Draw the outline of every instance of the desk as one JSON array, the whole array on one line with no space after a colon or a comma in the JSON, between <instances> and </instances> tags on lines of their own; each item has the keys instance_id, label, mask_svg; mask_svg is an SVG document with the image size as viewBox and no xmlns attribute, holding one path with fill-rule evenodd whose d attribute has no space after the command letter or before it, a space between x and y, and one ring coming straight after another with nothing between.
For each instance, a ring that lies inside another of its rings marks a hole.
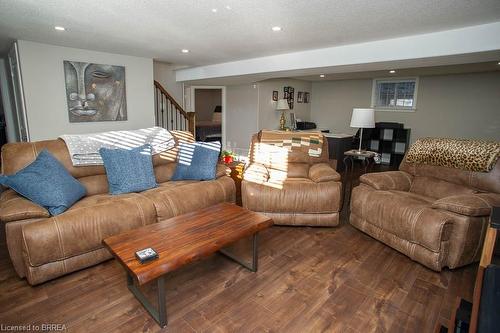
<instances>
[{"instance_id":1,"label":"desk","mask_svg":"<svg viewBox=\"0 0 500 333\"><path fill-rule=\"evenodd\" d=\"M322 132L322 133L328 141L329 159L337 160L336 169L339 172L344 170L344 164L339 162L344 159L344 153L352 148L353 135L349 134L337 133ZM318 132L326 129L317 128L319 129L303 130L298 130L298 132Z\"/></svg>"},{"instance_id":2,"label":"desk","mask_svg":"<svg viewBox=\"0 0 500 333\"><path fill-rule=\"evenodd\" d=\"M346 164L340 163L344 158L344 153L347 151L352 149L353 136L351 135L344 134L324 133L324 136L328 139L329 155L329 159L333 159L337 161L336 171L343 171Z\"/></svg>"}]
</instances>

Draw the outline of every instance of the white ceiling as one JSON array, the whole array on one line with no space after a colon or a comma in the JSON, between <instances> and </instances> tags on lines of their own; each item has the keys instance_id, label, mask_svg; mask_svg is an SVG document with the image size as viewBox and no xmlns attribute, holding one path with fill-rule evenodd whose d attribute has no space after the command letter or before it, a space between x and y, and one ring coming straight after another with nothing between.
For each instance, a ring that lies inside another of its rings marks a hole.
<instances>
[{"instance_id":1,"label":"white ceiling","mask_svg":"<svg viewBox=\"0 0 500 333\"><path fill-rule=\"evenodd\" d=\"M206 0L202 1L190 0L150 0L146 1L126 0L0 0L0 53L5 52L13 39L21 39L65 46L147 57L186 66L203 65L324 47L342 45L445 30L491 22L500 21L500 0L342 0ZM283 26L283 31L277 33L271 32L271 26ZM67 30L61 33L52 29L56 25L64 26ZM183 54L179 51L184 48L190 49L191 53ZM216 13L211 12L212 7L218 9Z\"/></svg>"}]
</instances>

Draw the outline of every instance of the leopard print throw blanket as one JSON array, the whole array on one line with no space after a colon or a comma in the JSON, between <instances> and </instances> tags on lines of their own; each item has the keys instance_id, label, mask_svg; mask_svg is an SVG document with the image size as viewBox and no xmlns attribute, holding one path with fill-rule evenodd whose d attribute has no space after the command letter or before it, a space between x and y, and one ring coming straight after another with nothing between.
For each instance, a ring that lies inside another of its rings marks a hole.
<instances>
[{"instance_id":1,"label":"leopard print throw blanket","mask_svg":"<svg viewBox=\"0 0 500 333\"><path fill-rule=\"evenodd\" d=\"M489 172L495 165L500 153L500 142L477 140L442 138L423 138L417 140L410 148L406 157L406 162L424 164L447 167L476 172Z\"/></svg>"},{"instance_id":2,"label":"leopard print throw blanket","mask_svg":"<svg viewBox=\"0 0 500 333\"><path fill-rule=\"evenodd\" d=\"M323 141L324 136L319 132L297 132L262 130L260 134L260 143L267 144L284 148L288 150L302 151L312 157L321 157Z\"/></svg>"}]
</instances>

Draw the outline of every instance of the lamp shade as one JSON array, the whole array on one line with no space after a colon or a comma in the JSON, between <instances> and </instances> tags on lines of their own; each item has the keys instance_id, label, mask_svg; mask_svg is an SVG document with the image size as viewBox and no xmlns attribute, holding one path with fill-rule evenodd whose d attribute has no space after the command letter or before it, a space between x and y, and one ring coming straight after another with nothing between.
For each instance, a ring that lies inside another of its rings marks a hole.
<instances>
[{"instance_id":1,"label":"lamp shade","mask_svg":"<svg viewBox=\"0 0 500 333\"><path fill-rule=\"evenodd\" d=\"M289 108L288 101L285 99L280 99L277 101L276 110L282 111L285 110L289 110Z\"/></svg>"},{"instance_id":2,"label":"lamp shade","mask_svg":"<svg viewBox=\"0 0 500 333\"><path fill-rule=\"evenodd\" d=\"M374 128L375 126L374 113L374 109L370 108L353 108L352 116L351 118L350 127L361 128Z\"/></svg>"}]
</instances>

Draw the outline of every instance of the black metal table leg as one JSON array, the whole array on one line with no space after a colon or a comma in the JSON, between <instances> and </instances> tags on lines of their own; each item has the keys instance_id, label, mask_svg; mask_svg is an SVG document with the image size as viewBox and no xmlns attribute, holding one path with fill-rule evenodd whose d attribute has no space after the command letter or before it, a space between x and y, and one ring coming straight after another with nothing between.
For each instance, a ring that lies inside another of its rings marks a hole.
<instances>
[{"instance_id":1,"label":"black metal table leg","mask_svg":"<svg viewBox=\"0 0 500 333\"><path fill-rule=\"evenodd\" d=\"M252 260L251 264L247 263L237 256L223 249L219 250L220 253L231 259L246 268L253 272L257 272L258 266L258 242L257 233L255 233L252 237Z\"/></svg>"},{"instance_id":2,"label":"black metal table leg","mask_svg":"<svg viewBox=\"0 0 500 333\"><path fill-rule=\"evenodd\" d=\"M168 324L166 310L165 287L165 282L164 275L160 276L157 280L158 306L158 310L154 307L146 297L134 283L132 276L127 272L127 284L129 289L144 307L155 320L162 328Z\"/></svg>"}]
</instances>

